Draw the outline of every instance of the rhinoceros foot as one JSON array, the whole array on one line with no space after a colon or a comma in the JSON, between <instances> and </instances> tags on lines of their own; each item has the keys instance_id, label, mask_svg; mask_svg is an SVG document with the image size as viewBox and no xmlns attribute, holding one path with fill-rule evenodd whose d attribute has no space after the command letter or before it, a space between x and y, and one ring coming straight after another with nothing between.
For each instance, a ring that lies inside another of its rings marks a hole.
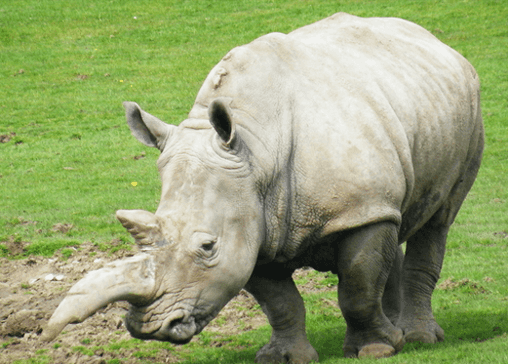
<instances>
[{"instance_id":1,"label":"rhinoceros foot","mask_svg":"<svg viewBox=\"0 0 508 364\"><path fill-rule=\"evenodd\" d=\"M363 331L353 334L352 335L348 327L348 332L346 334L346 338L344 346L344 354L346 358L383 358L392 356L401 351L405 344L405 339L401 330L394 327L389 330L374 330L370 332Z\"/></svg>"},{"instance_id":2,"label":"rhinoceros foot","mask_svg":"<svg viewBox=\"0 0 508 364\"><path fill-rule=\"evenodd\" d=\"M395 348L390 345L385 344L381 343L375 343L364 346L358 353L358 358L377 358L375 359L390 357L396 354Z\"/></svg>"},{"instance_id":3,"label":"rhinoceros foot","mask_svg":"<svg viewBox=\"0 0 508 364\"><path fill-rule=\"evenodd\" d=\"M255 362L264 364L271 363L283 363L306 364L312 362L318 362L319 358L318 354L308 341L306 338L301 340L297 340L293 339L286 340L280 339L272 340L257 352Z\"/></svg>"},{"instance_id":4,"label":"rhinoceros foot","mask_svg":"<svg viewBox=\"0 0 508 364\"><path fill-rule=\"evenodd\" d=\"M429 320L419 320L412 322L407 322L404 324L399 324L403 331L406 342L410 342L435 343L440 342L444 340L444 331L434 319Z\"/></svg>"}]
</instances>

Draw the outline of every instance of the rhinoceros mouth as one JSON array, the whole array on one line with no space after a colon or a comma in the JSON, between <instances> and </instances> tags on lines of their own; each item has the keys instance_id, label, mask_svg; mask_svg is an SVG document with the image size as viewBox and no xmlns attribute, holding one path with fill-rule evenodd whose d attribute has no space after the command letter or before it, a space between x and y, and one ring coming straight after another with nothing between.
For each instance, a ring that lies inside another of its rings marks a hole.
<instances>
[{"instance_id":1,"label":"rhinoceros mouth","mask_svg":"<svg viewBox=\"0 0 508 364\"><path fill-rule=\"evenodd\" d=\"M153 314L147 314L145 310L133 306L126 317L126 326L133 337L144 339L149 339L163 341L167 341L176 344L185 344L189 342L193 336L199 334L211 319L210 315L201 315L182 309L177 309L170 313L163 319L157 319L161 314L157 315ZM147 316L150 318L146 321Z\"/></svg>"}]
</instances>

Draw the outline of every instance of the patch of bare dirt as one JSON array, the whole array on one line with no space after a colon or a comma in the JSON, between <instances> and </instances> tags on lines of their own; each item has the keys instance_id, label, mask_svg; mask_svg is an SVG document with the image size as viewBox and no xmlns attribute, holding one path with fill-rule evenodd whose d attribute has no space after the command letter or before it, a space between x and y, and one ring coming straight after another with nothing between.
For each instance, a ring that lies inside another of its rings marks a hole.
<instances>
[{"instance_id":1,"label":"patch of bare dirt","mask_svg":"<svg viewBox=\"0 0 508 364\"><path fill-rule=\"evenodd\" d=\"M0 242L2 244L7 248L10 253L14 255L18 255L23 254L26 246L30 244L29 242L25 242L20 240L13 236L10 236L7 241L4 241Z\"/></svg>"},{"instance_id":2,"label":"patch of bare dirt","mask_svg":"<svg viewBox=\"0 0 508 364\"><path fill-rule=\"evenodd\" d=\"M508 238L508 232L504 231L500 231L502 232L496 232L495 231L494 236L505 239Z\"/></svg>"},{"instance_id":3,"label":"patch of bare dirt","mask_svg":"<svg viewBox=\"0 0 508 364\"><path fill-rule=\"evenodd\" d=\"M41 353L51 359L50 363L90 363L95 364L104 363L118 355L101 349L91 353L89 348L106 346L114 341L128 340L132 338L124 327L123 318L128 308L128 303L120 302L109 305L81 323L68 325L55 341L48 343L39 340L39 336L53 312L74 283L83 278L86 272L102 268L107 263L136 253L120 250L112 254L102 252L91 243L83 243L67 260L60 253L51 258L33 257L22 260L10 260L0 257L0 364L37 357ZM217 339L209 344L215 346L221 346L220 337L238 334L267 324L267 319L252 296L243 290L239 295L226 305L217 318L210 323L204 330L217 334ZM121 362L129 364L147 362L170 363L178 361L178 357L171 351L162 349L149 358L141 358L131 355L137 349L122 349ZM22 253L26 243L12 240L5 243L10 251ZM308 285L298 287L301 292L317 292L311 281ZM68 231L73 225L53 226L57 231ZM307 276L309 271L301 270L295 273L295 279ZM336 290L336 287L325 287L317 290Z\"/></svg>"},{"instance_id":4,"label":"patch of bare dirt","mask_svg":"<svg viewBox=\"0 0 508 364\"><path fill-rule=\"evenodd\" d=\"M70 231L73 227L73 225L72 224L64 223L58 223L54 225L53 224L52 231L55 232L60 232L64 234Z\"/></svg>"},{"instance_id":5,"label":"patch of bare dirt","mask_svg":"<svg viewBox=\"0 0 508 364\"><path fill-rule=\"evenodd\" d=\"M471 293L476 294L484 294L490 292L478 283L467 278L459 279L461 280L456 280L452 277L451 277L444 280L444 281L437 285L437 288L443 290L452 290L461 287L466 287ZM489 277L485 277L483 281L490 282L494 280Z\"/></svg>"},{"instance_id":6,"label":"patch of bare dirt","mask_svg":"<svg viewBox=\"0 0 508 364\"><path fill-rule=\"evenodd\" d=\"M1 134L0 137L0 143L5 143L9 142L12 138L16 136L16 133L12 132L8 134Z\"/></svg>"},{"instance_id":7,"label":"patch of bare dirt","mask_svg":"<svg viewBox=\"0 0 508 364\"><path fill-rule=\"evenodd\" d=\"M133 253L120 251L112 256L100 251L91 243L84 243L67 261L60 255L51 258L33 257L22 260L10 260L0 257L0 363L11 363L16 360L28 359L45 349L55 363L98 363L107 361L107 356L94 358L76 351L72 348L81 344L83 338L89 338L97 345L106 345L110 340L112 335L123 325L121 315L126 312L126 304L118 303L112 304L80 325L70 325L66 328L67 334L59 336L53 343L39 342L39 335L53 312L73 284L83 277L86 272L101 268L105 263ZM7 246L11 253L23 252L24 242L8 241ZM60 226L65 230L68 226Z\"/></svg>"}]
</instances>

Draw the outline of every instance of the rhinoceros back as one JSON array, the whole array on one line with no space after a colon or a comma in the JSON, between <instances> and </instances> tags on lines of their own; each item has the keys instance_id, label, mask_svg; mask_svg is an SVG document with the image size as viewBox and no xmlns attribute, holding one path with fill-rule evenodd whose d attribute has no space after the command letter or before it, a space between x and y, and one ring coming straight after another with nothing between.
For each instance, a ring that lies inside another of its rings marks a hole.
<instances>
[{"instance_id":1,"label":"rhinoceros back","mask_svg":"<svg viewBox=\"0 0 508 364\"><path fill-rule=\"evenodd\" d=\"M283 251L287 259L295 255L309 235L321 236L374 222L389 220L402 225L404 215L410 223L404 229L409 232L418 228L443 204L453 187L464 173L478 143L481 120L479 113L479 80L472 66L460 55L422 28L408 21L392 18L362 18L340 13L287 34L273 33L230 51L210 73L198 94L195 104L189 116L193 118L206 118L205 109L215 97L230 97L235 120L253 153L261 178L271 178L264 183L268 237L271 254Z\"/></svg>"}]
</instances>

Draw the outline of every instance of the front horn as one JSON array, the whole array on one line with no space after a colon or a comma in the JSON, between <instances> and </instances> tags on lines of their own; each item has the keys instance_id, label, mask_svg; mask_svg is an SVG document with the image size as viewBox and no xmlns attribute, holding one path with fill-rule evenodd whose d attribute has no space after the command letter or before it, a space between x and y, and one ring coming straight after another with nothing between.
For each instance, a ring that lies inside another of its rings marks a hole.
<instances>
[{"instance_id":1,"label":"front horn","mask_svg":"<svg viewBox=\"0 0 508 364\"><path fill-rule=\"evenodd\" d=\"M140 254L133 257L112 262L101 269L90 272L70 289L67 295L54 312L42 334L41 340L51 341L61 332L68 323L76 323L81 322L109 303L124 300L135 305L142 305L153 300L156 291L155 276L155 264L152 256L145 254Z\"/></svg>"}]
</instances>

